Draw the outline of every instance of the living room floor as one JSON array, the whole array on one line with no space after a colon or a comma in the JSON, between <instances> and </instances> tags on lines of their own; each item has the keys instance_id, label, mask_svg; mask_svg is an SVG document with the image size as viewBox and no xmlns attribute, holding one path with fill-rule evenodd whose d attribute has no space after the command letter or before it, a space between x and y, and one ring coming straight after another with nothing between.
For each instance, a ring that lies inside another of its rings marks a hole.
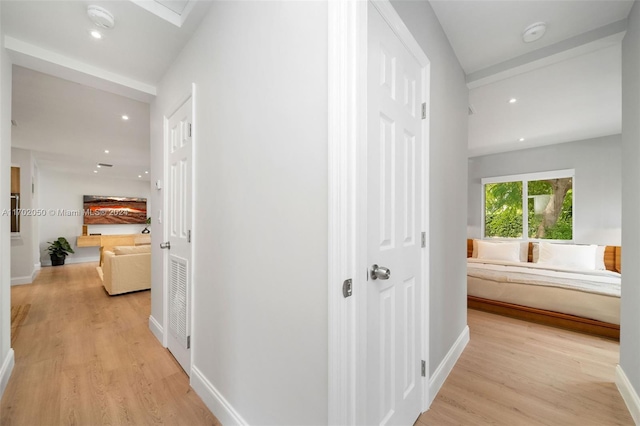
<instances>
[{"instance_id":1,"label":"living room floor","mask_svg":"<svg viewBox=\"0 0 640 426\"><path fill-rule=\"evenodd\" d=\"M172 356L157 340L148 327L150 311L150 291L144 291L110 297L105 291L96 271L97 262L43 268L33 284L11 287L12 314L21 324L13 330L15 336L12 346L15 352L15 366L0 405L0 425L46 425L69 424L85 425L126 424L221 425L190 387L188 377Z\"/></svg>"}]
</instances>

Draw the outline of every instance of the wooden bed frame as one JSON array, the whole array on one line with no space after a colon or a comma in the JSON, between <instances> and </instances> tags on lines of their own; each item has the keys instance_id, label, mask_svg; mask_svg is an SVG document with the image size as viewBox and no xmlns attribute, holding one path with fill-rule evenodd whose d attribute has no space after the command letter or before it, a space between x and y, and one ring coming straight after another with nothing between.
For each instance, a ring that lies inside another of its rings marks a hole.
<instances>
[{"instance_id":1,"label":"wooden bed frame","mask_svg":"<svg viewBox=\"0 0 640 426\"><path fill-rule=\"evenodd\" d=\"M567 314L487 299L468 295L468 307L474 309L538 323L618 340L620 335L620 325L613 324ZM609 270L621 273L621 246L606 246L605 251L605 267ZM467 257L472 257L473 247L473 240L468 238L468 246ZM529 242L529 262L532 262L532 250L533 244Z\"/></svg>"}]
</instances>

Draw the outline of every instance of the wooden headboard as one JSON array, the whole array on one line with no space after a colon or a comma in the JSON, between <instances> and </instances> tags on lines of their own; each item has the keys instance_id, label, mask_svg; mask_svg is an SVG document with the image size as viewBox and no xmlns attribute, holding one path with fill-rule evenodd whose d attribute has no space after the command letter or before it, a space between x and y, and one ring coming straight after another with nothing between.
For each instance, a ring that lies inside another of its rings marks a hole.
<instances>
[{"instance_id":1,"label":"wooden headboard","mask_svg":"<svg viewBox=\"0 0 640 426\"><path fill-rule=\"evenodd\" d=\"M621 246L606 246L604 256L604 262L606 269L612 271L620 273L621 271ZM473 251L473 239L467 239L467 256L468 258L472 257ZM533 243L529 242L528 253L528 261L531 262L533 261Z\"/></svg>"}]
</instances>

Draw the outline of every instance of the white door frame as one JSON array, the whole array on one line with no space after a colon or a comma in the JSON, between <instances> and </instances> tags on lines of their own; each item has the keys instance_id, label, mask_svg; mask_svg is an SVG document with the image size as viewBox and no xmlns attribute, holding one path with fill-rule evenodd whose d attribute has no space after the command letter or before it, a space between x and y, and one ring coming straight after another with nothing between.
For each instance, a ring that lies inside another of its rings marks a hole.
<instances>
[{"instance_id":1,"label":"white door frame","mask_svg":"<svg viewBox=\"0 0 640 426\"><path fill-rule=\"evenodd\" d=\"M193 280L195 263L194 249L196 240L195 201L196 185L195 162L197 147L196 91L196 84L192 83L190 88L185 93L163 117L163 177L165 184L162 188L163 194L162 198L163 224L162 228L163 236L163 242L168 241L169 229L169 222L167 221L169 204L168 193L165 189L168 175L169 141L168 134L169 118L186 102L191 98L192 116L191 157L192 155L191 170L192 193L191 202L192 229L190 269L189 273L190 277L189 283L190 289L190 316L188 320L190 324L191 338L190 364L193 368L193 349L197 341L193 325L195 293ZM163 336L162 341L163 347L168 348L169 318L169 305L168 298L169 290L168 275L168 251L163 250L162 262L163 302ZM192 377L191 370L187 374Z\"/></svg>"},{"instance_id":2,"label":"white door frame","mask_svg":"<svg viewBox=\"0 0 640 426\"><path fill-rule=\"evenodd\" d=\"M423 205L422 230L426 232L427 246L423 253L421 321L421 333L423 337L422 359L426 361L427 376L429 371L429 218L429 112L430 62L389 1L336 0L328 2L328 84L329 88L328 129L328 167L329 177L328 216L329 220L328 245L328 318L329 424L344 425L363 424L365 420L366 396L366 325L367 227L367 40L367 7L375 7L412 54L424 68L422 100L427 103L427 120L423 120ZM423 381L423 394L422 411L428 410L430 398L428 375ZM346 298L342 294L343 281L352 278L353 296Z\"/></svg>"}]
</instances>

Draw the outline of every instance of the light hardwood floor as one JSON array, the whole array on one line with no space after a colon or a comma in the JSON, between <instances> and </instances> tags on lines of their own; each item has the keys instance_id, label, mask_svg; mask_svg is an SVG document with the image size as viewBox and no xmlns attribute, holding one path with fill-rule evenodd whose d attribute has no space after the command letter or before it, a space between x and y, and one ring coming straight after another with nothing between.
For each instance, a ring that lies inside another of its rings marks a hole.
<instances>
[{"instance_id":1,"label":"light hardwood floor","mask_svg":"<svg viewBox=\"0 0 640 426\"><path fill-rule=\"evenodd\" d=\"M12 287L12 305L31 304L29 312L21 327L14 346L15 366L0 405L0 426L69 425L137 425L156 424L179 425L219 425L218 421L189 386L188 377L170 354L151 333L148 326L150 311L150 292L146 291L109 297L104 290L95 269L97 263L44 267L33 284Z\"/></svg>"},{"instance_id":2,"label":"light hardwood floor","mask_svg":"<svg viewBox=\"0 0 640 426\"><path fill-rule=\"evenodd\" d=\"M613 341L469 309L468 316L471 340L429 410L418 419L416 426L431 425L582 425L586 426L633 425L633 421L615 385L615 368L619 360L619 344Z\"/></svg>"},{"instance_id":3,"label":"light hardwood floor","mask_svg":"<svg viewBox=\"0 0 640 426\"><path fill-rule=\"evenodd\" d=\"M149 331L148 324L150 306L149 291L109 297L103 290L93 263L44 268L34 284L12 287L12 305L32 304L15 343L16 365L0 405L0 426L157 424L178 425L220 425L189 385L186 374ZM614 383L614 369L618 361L618 342L530 323L469 309L470 342L430 409L418 419L416 425L599 425L634 425Z\"/></svg>"}]
</instances>

